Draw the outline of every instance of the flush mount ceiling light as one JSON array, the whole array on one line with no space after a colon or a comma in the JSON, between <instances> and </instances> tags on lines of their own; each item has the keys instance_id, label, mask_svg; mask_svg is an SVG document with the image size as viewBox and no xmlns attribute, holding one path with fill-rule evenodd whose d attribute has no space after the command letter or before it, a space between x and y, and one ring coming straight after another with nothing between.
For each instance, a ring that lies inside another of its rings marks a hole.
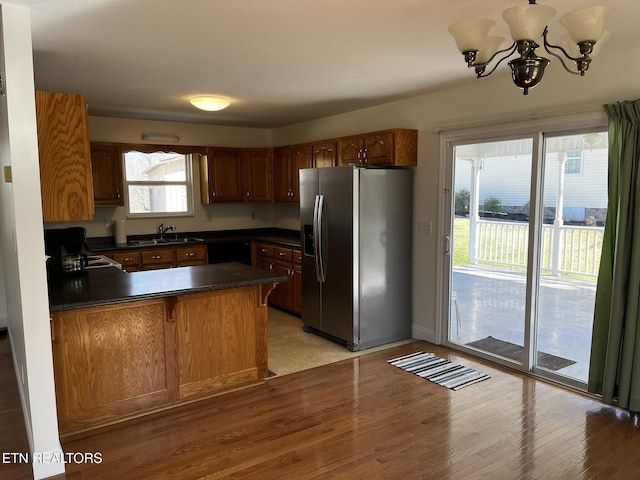
<instances>
[{"instance_id":1,"label":"flush mount ceiling light","mask_svg":"<svg viewBox=\"0 0 640 480\"><path fill-rule=\"evenodd\" d=\"M218 111L224 109L230 105L230 101L224 97L212 96L195 96L190 99L190 103L196 107L203 110L210 111Z\"/></svg>"},{"instance_id":2,"label":"flush mount ceiling light","mask_svg":"<svg viewBox=\"0 0 640 480\"><path fill-rule=\"evenodd\" d=\"M559 21L568 31L573 45L566 47L571 50L571 55L565 48L549 43L547 23L555 16L556 10L547 6L537 5L535 0L528 0L529 5L509 8L501 14L509 26L513 42L508 48L499 50L505 38L488 35L495 23L492 19L463 20L449 26L448 30L455 39L457 47L463 54L468 67L474 68L477 78L488 77L505 60L513 55L518 54L509 63L515 85L522 89L524 95L541 81L546 67L550 63L549 59L537 55L535 50L541 46L535 41L542 37L544 49L551 55L559 59L566 71L572 74L583 76L588 69L595 53L594 46L598 43L598 50L610 34L604 31L604 24L614 8L606 6L596 6L579 9L562 16ZM575 70L569 67L564 60L575 63ZM490 69L488 64L500 57Z\"/></svg>"}]
</instances>

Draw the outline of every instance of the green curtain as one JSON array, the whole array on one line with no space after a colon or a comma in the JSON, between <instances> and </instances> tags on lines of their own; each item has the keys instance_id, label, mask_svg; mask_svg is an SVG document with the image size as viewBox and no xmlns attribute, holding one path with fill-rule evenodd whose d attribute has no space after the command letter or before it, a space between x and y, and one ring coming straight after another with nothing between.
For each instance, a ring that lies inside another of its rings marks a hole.
<instances>
[{"instance_id":1,"label":"green curtain","mask_svg":"<svg viewBox=\"0 0 640 480\"><path fill-rule=\"evenodd\" d=\"M602 394L602 402L610 404L617 398L618 405L635 412L640 411L640 184L640 100L604 105L609 122L608 208L596 294L588 389L592 393Z\"/></svg>"}]
</instances>

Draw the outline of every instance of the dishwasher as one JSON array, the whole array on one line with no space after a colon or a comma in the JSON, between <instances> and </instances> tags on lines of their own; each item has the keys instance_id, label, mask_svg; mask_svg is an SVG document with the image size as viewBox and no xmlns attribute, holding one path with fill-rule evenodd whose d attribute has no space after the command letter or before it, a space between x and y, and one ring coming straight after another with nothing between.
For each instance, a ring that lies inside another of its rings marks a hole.
<instances>
[{"instance_id":1,"label":"dishwasher","mask_svg":"<svg viewBox=\"0 0 640 480\"><path fill-rule=\"evenodd\" d=\"M239 262L247 265L251 265L251 241L224 241L210 242L207 244L208 254L208 263L213 264L231 262Z\"/></svg>"}]
</instances>

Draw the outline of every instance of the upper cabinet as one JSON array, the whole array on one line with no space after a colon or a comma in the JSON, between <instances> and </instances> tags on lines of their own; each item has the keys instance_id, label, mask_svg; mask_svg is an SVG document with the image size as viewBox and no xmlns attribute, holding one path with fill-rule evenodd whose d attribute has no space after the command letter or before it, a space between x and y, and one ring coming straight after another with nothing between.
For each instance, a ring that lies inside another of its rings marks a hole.
<instances>
[{"instance_id":1,"label":"upper cabinet","mask_svg":"<svg viewBox=\"0 0 640 480\"><path fill-rule=\"evenodd\" d=\"M122 190L123 189L122 164L121 154L119 144L115 143L91 142L90 147L94 196L95 206L120 206L124 205Z\"/></svg>"},{"instance_id":2,"label":"upper cabinet","mask_svg":"<svg viewBox=\"0 0 640 480\"><path fill-rule=\"evenodd\" d=\"M345 165L359 164L366 165L397 166L417 166L417 130L393 129L348 137L338 138L338 165Z\"/></svg>"},{"instance_id":3,"label":"upper cabinet","mask_svg":"<svg viewBox=\"0 0 640 480\"><path fill-rule=\"evenodd\" d=\"M241 150L241 178L243 182L243 191L246 202L269 202L274 200L273 186L274 182L273 177L273 152L271 148L250 148Z\"/></svg>"},{"instance_id":4,"label":"upper cabinet","mask_svg":"<svg viewBox=\"0 0 640 480\"><path fill-rule=\"evenodd\" d=\"M318 168L333 167L337 165L337 146L336 141L324 141L326 142L315 144L313 146L313 167Z\"/></svg>"},{"instance_id":5,"label":"upper cabinet","mask_svg":"<svg viewBox=\"0 0 640 480\"><path fill-rule=\"evenodd\" d=\"M201 194L201 203L234 202L268 202L273 201L273 157L271 148L230 148L208 147L207 152L207 160L201 164L201 191L208 191L208 197Z\"/></svg>"},{"instance_id":6,"label":"upper cabinet","mask_svg":"<svg viewBox=\"0 0 640 480\"><path fill-rule=\"evenodd\" d=\"M36 110L43 217L43 222L91 220L95 212L92 179L88 124L86 104L83 95L36 91Z\"/></svg>"},{"instance_id":7,"label":"upper cabinet","mask_svg":"<svg viewBox=\"0 0 640 480\"><path fill-rule=\"evenodd\" d=\"M240 173L239 169L241 150L237 148L224 148L212 147L207 149L208 188L209 194L208 202L203 203L226 202L243 202L243 197L241 192Z\"/></svg>"},{"instance_id":8,"label":"upper cabinet","mask_svg":"<svg viewBox=\"0 0 640 480\"><path fill-rule=\"evenodd\" d=\"M280 147L274 149L274 168L275 202L288 202L295 203L299 202L300 197L299 186L299 169L312 168L312 144L300 145Z\"/></svg>"}]
</instances>

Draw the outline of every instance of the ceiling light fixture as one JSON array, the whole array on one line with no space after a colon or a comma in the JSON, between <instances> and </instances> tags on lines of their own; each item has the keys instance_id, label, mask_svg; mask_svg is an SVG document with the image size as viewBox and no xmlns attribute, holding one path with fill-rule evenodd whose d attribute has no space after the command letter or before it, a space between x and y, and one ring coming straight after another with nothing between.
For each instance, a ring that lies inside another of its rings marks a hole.
<instances>
[{"instance_id":1,"label":"ceiling light fixture","mask_svg":"<svg viewBox=\"0 0 640 480\"><path fill-rule=\"evenodd\" d=\"M195 96L190 99L190 103L196 107L203 110L210 111L218 111L224 109L230 105L230 101L226 98L215 96Z\"/></svg>"},{"instance_id":2,"label":"ceiling light fixture","mask_svg":"<svg viewBox=\"0 0 640 480\"><path fill-rule=\"evenodd\" d=\"M561 17L559 21L568 31L574 45L566 47L574 50L573 56L562 47L548 43L547 23L555 16L556 10L551 7L536 4L536 0L528 0L529 5L508 8L501 14L509 26L513 42L508 48L499 50L505 38L488 35L495 23L492 19L483 19L459 21L449 26L448 30L455 39L457 47L463 54L468 67L474 68L477 78L488 77L506 59L517 53L517 57L508 62L515 85L522 89L524 95L541 81L546 67L550 63L549 59L537 55L535 50L541 46L535 40L542 36L544 49L551 55L559 59L566 71L572 74L583 76L588 69L594 55L594 46L598 43L598 50L610 34L604 31L604 24L614 8L606 6L595 6L578 9ZM488 72L489 64L502 54L504 54ZM575 63L575 71L568 66L565 59Z\"/></svg>"}]
</instances>

